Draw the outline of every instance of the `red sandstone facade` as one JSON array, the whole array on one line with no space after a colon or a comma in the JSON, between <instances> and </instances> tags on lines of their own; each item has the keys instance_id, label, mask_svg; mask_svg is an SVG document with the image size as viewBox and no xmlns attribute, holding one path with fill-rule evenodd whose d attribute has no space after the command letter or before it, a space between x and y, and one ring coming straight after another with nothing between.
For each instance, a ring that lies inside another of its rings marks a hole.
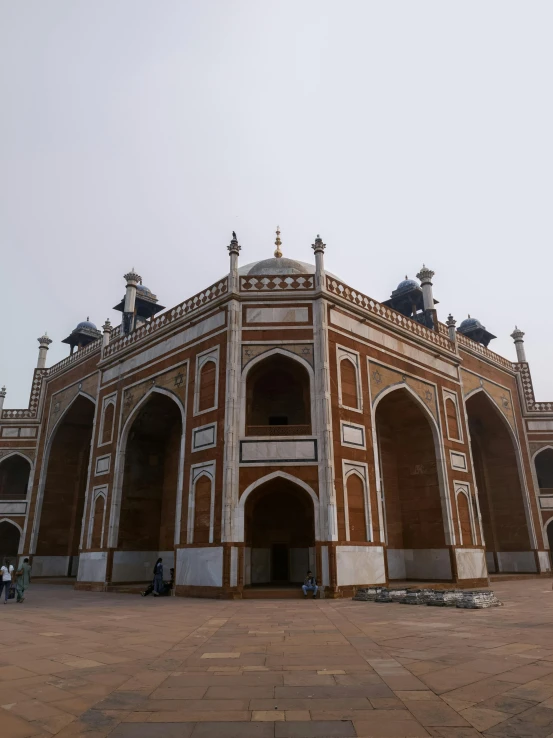
<instances>
[{"instance_id":1,"label":"red sandstone facade","mask_svg":"<svg viewBox=\"0 0 553 738\"><path fill-rule=\"evenodd\" d=\"M31 555L35 576L75 576L77 587L101 589L149 580L157 556L176 569L176 592L182 595L240 597L255 585L302 581L308 567L316 573L327 597L350 595L358 586L408 580L452 582L463 588L488 584L488 573L549 573L553 523L553 403L536 403L519 331L516 336L518 360L515 364L486 348L488 333L480 326L481 343L438 321L432 296L431 271L421 269L422 289L410 280L393 293L425 302L412 316L364 296L324 271L324 243L315 240L316 267L282 258L278 249L275 258L238 268L239 244L230 242L231 272L205 291L160 314L136 275L128 275L122 327L97 338L92 325L85 322L70 356L51 368L44 368L48 339L43 337L28 410L3 409L0 416L0 555ZM139 296L153 309L140 317Z\"/></svg>"}]
</instances>

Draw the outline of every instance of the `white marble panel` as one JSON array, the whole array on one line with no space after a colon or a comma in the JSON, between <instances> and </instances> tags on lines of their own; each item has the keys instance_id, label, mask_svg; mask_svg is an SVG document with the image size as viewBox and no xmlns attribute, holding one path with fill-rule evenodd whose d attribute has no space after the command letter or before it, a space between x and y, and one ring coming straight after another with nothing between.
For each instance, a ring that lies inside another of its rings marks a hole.
<instances>
[{"instance_id":1,"label":"white marble panel","mask_svg":"<svg viewBox=\"0 0 553 738\"><path fill-rule=\"evenodd\" d=\"M485 556L487 569L489 573L495 573L496 570L494 556L493 557L493 552L486 552Z\"/></svg>"},{"instance_id":2,"label":"white marble panel","mask_svg":"<svg viewBox=\"0 0 553 738\"><path fill-rule=\"evenodd\" d=\"M330 322L339 327L352 332L376 344L440 371L451 377L458 378L458 372L457 368L432 354L418 348L409 343L404 342L378 330L370 325L359 321L336 310L332 309L330 313ZM413 335L413 341L417 336Z\"/></svg>"},{"instance_id":3,"label":"white marble panel","mask_svg":"<svg viewBox=\"0 0 553 738\"><path fill-rule=\"evenodd\" d=\"M403 549L387 549L386 553L387 559L389 580L402 580L406 579L406 571L404 553Z\"/></svg>"},{"instance_id":4,"label":"white marble panel","mask_svg":"<svg viewBox=\"0 0 553 738\"><path fill-rule=\"evenodd\" d=\"M216 424L210 424L197 428L193 429L193 451L201 450L212 447L216 445Z\"/></svg>"},{"instance_id":5,"label":"white marble panel","mask_svg":"<svg viewBox=\"0 0 553 738\"><path fill-rule=\"evenodd\" d=\"M341 426L342 444L359 448L365 448L365 427L341 421Z\"/></svg>"},{"instance_id":6,"label":"white marble panel","mask_svg":"<svg viewBox=\"0 0 553 738\"><path fill-rule=\"evenodd\" d=\"M539 551L538 554L540 568L540 572L547 572L551 571L551 564L549 552L545 551Z\"/></svg>"},{"instance_id":7,"label":"white marble panel","mask_svg":"<svg viewBox=\"0 0 553 738\"><path fill-rule=\"evenodd\" d=\"M7 515L25 515L27 503L23 501L19 502L0 502L0 516Z\"/></svg>"},{"instance_id":8,"label":"white marble panel","mask_svg":"<svg viewBox=\"0 0 553 738\"><path fill-rule=\"evenodd\" d=\"M83 582L105 582L107 561L107 552L85 552L80 554L79 559L79 565L77 577L78 581Z\"/></svg>"},{"instance_id":9,"label":"white marble panel","mask_svg":"<svg viewBox=\"0 0 553 738\"><path fill-rule=\"evenodd\" d=\"M553 421L541 420L543 421L535 421L531 420L533 421L528 421L528 429L531 431L549 431L553 430Z\"/></svg>"},{"instance_id":10,"label":"white marble panel","mask_svg":"<svg viewBox=\"0 0 553 738\"><path fill-rule=\"evenodd\" d=\"M37 431L37 429L33 427L27 427L25 428L21 428L20 431L20 437L23 438L30 437L28 438L36 437Z\"/></svg>"},{"instance_id":11,"label":"white marble panel","mask_svg":"<svg viewBox=\"0 0 553 738\"><path fill-rule=\"evenodd\" d=\"M487 570L485 552L479 549L455 549L458 579L487 579Z\"/></svg>"},{"instance_id":12,"label":"white marble panel","mask_svg":"<svg viewBox=\"0 0 553 738\"><path fill-rule=\"evenodd\" d=\"M225 323L225 313L221 311L213 315L178 333L148 349L138 354L103 372L102 379L104 383L111 381L124 374L181 347L194 340L218 328L222 327Z\"/></svg>"},{"instance_id":13,"label":"white marble panel","mask_svg":"<svg viewBox=\"0 0 553 738\"><path fill-rule=\"evenodd\" d=\"M307 572L310 568L309 561L309 548L290 548L290 582L303 583L305 577Z\"/></svg>"},{"instance_id":14,"label":"white marble panel","mask_svg":"<svg viewBox=\"0 0 553 738\"><path fill-rule=\"evenodd\" d=\"M108 473L110 469L110 465L111 457L109 456L105 456L97 458L96 463L96 475L104 474Z\"/></svg>"},{"instance_id":15,"label":"white marble panel","mask_svg":"<svg viewBox=\"0 0 553 738\"><path fill-rule=\"evenodd\" d=\"M251 547L245 547L244 552L244 585L251 585L252 581L251 576L252 576L251 567Z\"/></svg>"},{"instance_id":16,"label":"white marble panel","mask_svg":"<svg viewBox=\"0 0 553 738\"><path fill-rule=\"evenodd\" d=\"M19 435L20 428L7 427L3 427L2 432L2 436L4 437L17 438Z\"/></svg>"},{"instance_id":17,"label":"white marble panel","mask_svg":"<svg viewBox=\"0 0 553 738\"><path fill-rule=\"evenodd\" d=\"M44 577L48 576L55 577L60 577L67 576L70 563L70 557L66 556L34 556L32 563L32 573L33 577Z\"/></svg>"},{"instance_id":18,"label":"white marble panel","mask_svg":"<svg viewBox=\"0 0 553 738\"><path fill-rule=\"evenodd\" d=\"M75 577L77 577L79 568L80 556L81 555L79 555L71 557L70 576Z\"/></svg>"},{"instance_id":19,"label":"white marble panel","mask_svg":"<svg viewBox=\"0 0 553 738\"><path fill-rule=\"evenodd\" d=\"M316 460L316 442L313 440L297 441L262 440L258 441L241 441L241 461L244 462L298 461L312 461Z\"/></svg>"},{"instance_id":20,"label":"white marble panel","mask_svg":"<svg viewBox=\"0 0 553 738\"><path fill-rule=\"evenodd\" d=\"M519 573L532 573L536 572L536 564L533 552L531 551L525 551L521 552L497 552L498 563L500 572Z\"/></svg>"},{"instance_id":21,"label":"white marble panel","mask_svg":"<svg viewBox=\"0 0 553 738\"><path fill-rule=\"evenodd\" d=\"M337 586L381 584L386 582L384 555L384 549L380 546L336 546Z\"/></svg>"},{"instance_id":22,"label":"white marble panel","mask_svg":"<svg viewBox=\"0 0 553 738\"><path fill-rule=\"evenodd\" d=\"M246 315L246 323L306 323L309 319L308 307L268 307L266 308L247 308Z\"/></svg>"},{"instance_id":23,"label":"white marble panel","mask_svg":"<svg viewBox=\"0 0 553 738\"><path fill-rule=\"evenodd\" d=\"M176 583L180 585L221 587L223 579L223 547L203 547L201 548L186 548L177 550L177 574Z\"/></svg>"},{"instance_id":24,"label":"white marble panel","mask_svg":"<svg viewBox=\"0 0 553 738\"><path fill-rule=\"evenodd\" d=\"M450 451L451 467L458 470L466 471L467 469L466 454L458 452Z\"/></svg>"},{"instance_id":25,"label":"white marble panel","mask_svg":"<svg viewBox=\"0 0 553 738\"><path fill-rule=\"evenodd\" d=\"M330 582L329 567L329 561L328 546L321 546L321 565L322 569L321 576L323 586L329 586Z\"/></svg>"},{"instance_id":26,"label":"white marble panel","mask_svg":"<svg viewBox=\"0 0 553 738\"><path fill-rule=\"evenodd\" d=\"M230 565L230 586L233 587L237 586L238 580L238 548L234 547L231 548Z\"/></svg>"},{"instance_id":27,"label":"white marble panel","mask_svg":"<svg viewBox=\"0 0 553 738\"><path fill-rule=\"evenodd\" d=\"M163 557L164 573L164 577L168 578L169 574L169 569L173 564L174 556L173 552L143 551L116 551L113 558L112 579L113 582L144 582L153 580L153 570L158 557Z\"/></svg>"},{"instance_id":28,"label":"white marble panel","mask_svg":"<svg viewBox=\"0 0 553 738\"><path fill-rule=\"evenodd\" d=\"M539 501L540 499L540 505L541 509L553 509L553 497L550 497L540 496Z\"/></svg>"},{"instance_id":29,"label":"white marble panel","mask_svg":"<svg viewBox=\"0 0 553 738\"><path fill-rule=\"evenodd\" d=\"M262 584L270 582L271 572L271 548L251 548L251 584Z\"/></svg>"}]
</instances>

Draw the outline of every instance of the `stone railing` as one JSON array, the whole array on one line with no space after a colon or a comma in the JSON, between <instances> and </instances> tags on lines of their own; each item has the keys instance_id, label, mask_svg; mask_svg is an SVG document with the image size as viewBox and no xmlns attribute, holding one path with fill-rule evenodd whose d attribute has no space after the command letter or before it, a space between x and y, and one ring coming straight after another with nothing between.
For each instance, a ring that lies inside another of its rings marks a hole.
<instances>
[{"instance_id":1,"label":"stone railing","mask_svg":"<svg viewBox=\"0 0 553 738\"><path fill-rule=\"evenodd\" d=\"M34 370L31 392L28 409L4 409L1 414L1 418L7 420L13 420L36 419L38 415L38 411L43 380L47 373L48 369L37 369Z\"/></svg>"},{"instance_id":2,"label":"stone railing","mask_svg":"<svg viewBox=\"0 0 553 738\"><path fill-rule=\"evenodd\" d=\"M189 299L138 327L129 334L120 336L110 342L103 352L104 359L112 356L119 351L131 346L171 325L184 317L188 317L195 311L225 294L228 290L228 279L226 277Z\"/></svg>"},{"instance_id":3,"label":"stone railing","mask_svg":"<svg viewBox=\"0 0 553 738\"><path fill-rule=\"evenodd\" d=\"M95 353L100 351L103 339L99 338L86 346L76 351L56 364L47 369L47 374L48 378L64 370L68 367L79 362L85 358Z\"/></svg>"},{"instance_id":4,"label":"stone railing","mask_svg":"<svg viewBox=\"0 0 553 738\"><path fill-rule=\"evenodd\" d=\"M441 331L434 331L371 298L370 298L327 275L326 280L327 290L331 293L336 295L362 308L394 325L399 327L449 351L454 351L454 345L446 335L442 335Z\"/></svg>"},{"instance_id":5,"label":"stone railing","mask_svg":"<svg viewBox=\"0 0 553 738\"><path fill-rule=\"evenodd\" d=\"M287 276L275 275L269 275L265 276L240 276L240 292L266 292L270 291L275 292L306 291L314 289L314 275L291 275Z\"/></svg>"},{"instance_id":6,"label":"stone railing","mask_svg":"<svg viewBox=\"0 0 553 738\"><path fill-rule=\"evenodd\" d=\"M479 343L469 338L461 333L457 332L457 340L460 346L480 355L490 361L501 366L511 372L513 371L513 363Z\"/></svg>"},{"instance_id":7,"label":"stone railing","mask_svg":"<svg viewBox=\"0 0 553 738\"><path fill-rule=\"evenodd\" d=\"M529 366L527 362L513 363L512 366L513 370L519 373L521 380L526 407L527 411L549 412L553 412L553 402L536 402L534 392Z\"/></svg>"}]
</instances>

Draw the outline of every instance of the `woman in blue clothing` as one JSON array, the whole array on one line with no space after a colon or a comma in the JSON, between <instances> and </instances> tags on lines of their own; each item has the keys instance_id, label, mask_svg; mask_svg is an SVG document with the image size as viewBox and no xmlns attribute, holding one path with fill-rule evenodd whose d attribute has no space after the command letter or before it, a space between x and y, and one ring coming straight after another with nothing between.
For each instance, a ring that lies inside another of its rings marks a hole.
<instances>
[{"instance_id":1,"label":"woman in blue clothing","mask_svg":"<svg viewBox=\"0 0 553 738\"><path fill-rule=\"evenodd\" d=\"M154 596L159 596L163 588L163 569L162 558L160 557L157 561L154 568L154 593L153 591Z\"/></svg>"}]
</instances>

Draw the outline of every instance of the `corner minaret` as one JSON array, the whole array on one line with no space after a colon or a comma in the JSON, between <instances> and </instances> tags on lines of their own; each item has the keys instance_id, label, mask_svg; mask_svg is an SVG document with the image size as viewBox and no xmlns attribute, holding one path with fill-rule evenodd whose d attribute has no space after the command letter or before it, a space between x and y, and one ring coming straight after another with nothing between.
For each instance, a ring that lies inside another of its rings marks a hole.
<instances>
[{"instance_id":1,"label":"corner minaret","mask_svg":"<svg viewBox=\"0 0 553 738\"><path fill-rule=\"evenodd\" d=\"M103 332L102 341L102 349L106 347L109 343L112 330L111 322L108 317L102 327Z\"/></svg>"},{"instance_id":2,"label":"corner minaret","mask_svg":"<svg viewBox=\"0 0 553 738\"><path fill-rule=\"evenodd\" d=\"M44 369L46 366L47 353L52 340L48 336L46 331L41 337L36 340L39 342L39 354L37 364L37 369Z\"/></svg>"},{"instance_id":3,"label":"corner minaret","mask_svg":"<svg viewBox=\"0 0 553 738\"><path fill-rule=\"evenodd\" d=\"M456 332L455 328L456 324L456 320L453 318L452 314L449 314L446 324L448 330L448 334L451 341L455 343L456 341Z\"/></svg>"},{"instance_id":4,"label":"corner minaret","mask_svg":"<svg viewBox=\"0 0 553 738\"><path fill-rule=\"evenodd\" d=\"M5 386L1 386L3 387L0 390L0 417L1 417L3 406L7 391Z\"/></svg>"},{"instance_id":5,"label":"corner minaret","mask_svg":"<svg viewBox=\"0 0 553 738\"><path fill-rule=\"evenodd\" d=\"M527 363L523 338L525 333L516 326L515 325L515 329L511 335L514 341L517 355L517 363Z\"/></svg>"},{"instance_id":6,"label":"corner minaret","mask_svg":"<svg viewBox=\"0 0 553 738\"><path fill-rule=\"evenodd\" d=\"M423 264L422 268L416 276L420 281L423 294L423 307L425 314L427 317L427 326L436 330L438 330L437 312L436 313L432 287L432 279L435 273L435 272L428 268Z\"/></svg>"},{"instance_id":7,"label":"corner minaret","mask_svg":"<svg viewBox=\"0 0 553 738\"><path fill-rule=\"evenodd\" d=\"M230 292L238 292L239 283L238 278L238 259L241 246L239 245L235 231L232 231L232 238L227 248L229 252L230 260L230 281L229 286Z\"/></svg>"},{"instance_id":8,"label":"corner minaret","mask_svg":"<svg viewBox=\"0 0 553 738\"><path fill-rule=\"evenodd\" d=\"M123 318L123 332L126 334L130 333L134 328L135 307L137 290L137 286L142 283L142 278L135 272L133 267L130 272L124 275L124 279L126 280L126 292L124 301Z\"/></svg>"},{"instance_id":9,"label":"corner minaret","mask_svg":"<svg viewBox=\"0 0 553 738\"><path fill-rule=\"evenodd\" d=\"M324 252L326 248L326 244L322 240L318 233L317 236L312 246L315 256L315 289L322 289L324 285Z\"/></svg>"}]
</instances>

